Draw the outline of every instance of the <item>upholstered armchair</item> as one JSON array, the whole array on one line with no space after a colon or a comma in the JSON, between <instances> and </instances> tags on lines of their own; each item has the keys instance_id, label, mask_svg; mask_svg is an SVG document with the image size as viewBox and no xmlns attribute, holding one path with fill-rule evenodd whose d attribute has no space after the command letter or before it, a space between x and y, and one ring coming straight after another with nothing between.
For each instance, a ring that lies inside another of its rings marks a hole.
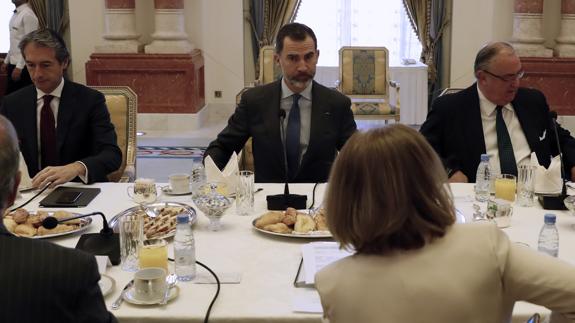
<instances>
[{"instance_id":1,"label":"upholstered armchair","mask_svg":"<svg viewBox=\"0 0 575 323\"><path fill-rule=\"evenodd\" d=\"M259 54L259 76L257 82L258 85L263 85L274 81L279 79L282 75L281 71L281 67L276 63L274 59L275 47L270 45L261 47Z\"/></svg>"},{"instance_id":2,"label":"upholstered armchair","mask_svg":"<svg viewBox=\"0 0 575 323\"><path fill-rule=\"evenodd\" d=\"M136 160L136 129L137 107L137 95L128 86L90 86L104 94L111 119L117 135L117 142L122 152L123 157L121 167L115 172L108 174L108 179L113 182L134 182L136 174L135 164Z\"/></svg>"},{"instance_id":3,"label":"upholstered armchair","mask_svg":"<svg viewBox=\"0 0 575 323\"><path fill-rule=\"evenodd\" d=\"M389 79L389 69L388 50L384 47L357 47L347 46L341 48L339 52L339 79L338 90L349 97L352 102L352 110L356 119L373 119L394 120L399 123L400 117L400 106L399 93L400 87L398 83ZM390 104L390 87L395 88L395 104Z\"/></svg>"}]
</instances>

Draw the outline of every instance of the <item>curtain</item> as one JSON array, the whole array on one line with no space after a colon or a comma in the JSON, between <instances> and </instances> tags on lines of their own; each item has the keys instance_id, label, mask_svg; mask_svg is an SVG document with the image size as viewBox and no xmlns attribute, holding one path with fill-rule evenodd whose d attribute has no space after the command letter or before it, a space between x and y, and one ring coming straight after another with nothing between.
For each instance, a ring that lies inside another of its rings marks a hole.
<instances>
[{"instance_id":1,"label":"curtain","mask_svg":"<svg viewBox=\"0 0 575 323\"><path fill-rule=\"evenodd\" d=\"M412 26L422 45L421 61L428 66L428 86L430 98L429 104L431 104L436 86L439 86L441 77L438 72L438 66L441 60L441 38L445 27L448 23L448 19L444 18L445 4L445 0L403 0L403 2Z\"/></svg>"},{"instance_id":2,"label":"curtain","mask_svg":"<svg viewBox=\"0 0 575 323\"><path fill-rule=\"evenodd\" d=\"M29 0L28 2L30 6L36 15L37 18L39 22L39 28L43 29L47 27L46 16L46 11L45 0Z\"/></svg>"},{"instance_id":3,"label":"curtain","mask_svg":"<svg viewBox=\"0 0 575 323\"><path fill-rule=\"evenodd\" d=\"M256 71L256 77L259 73L259 64L257 64L259 56L259 49L264 46L269 45L273 45L280 28L287 23L293 22L297 12L301 0L250 0L250 25L252 26L254 54L254 63Z\"/></svg>"},{"instance_id":4,"label":"curtain","mask_svg":"<svg viewBox=\"0 0 575 323\"><path fill-rule=\"evenodd\" d=\"M40 28L49 28L56 31L62 36L68 27L68 17L64 14L67 8L67 1L63 0L29 0L29 4L35 13L38 19Z\"/></svg>"}]
</instances>

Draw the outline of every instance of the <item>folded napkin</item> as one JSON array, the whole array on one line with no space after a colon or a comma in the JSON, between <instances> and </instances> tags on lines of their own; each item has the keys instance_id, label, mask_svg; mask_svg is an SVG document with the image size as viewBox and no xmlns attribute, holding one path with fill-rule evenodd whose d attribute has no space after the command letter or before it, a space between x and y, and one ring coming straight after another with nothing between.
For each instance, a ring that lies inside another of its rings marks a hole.
<instances>
[{"instance_id":1,"label":"folded napkin","mask_svg":"<svg viewBox=\"0 0 575 323\"><path fill-rule=\"evenodd\" d=\"M21 182L20 182L18 190L23 190L27 189L32 188L32 181L29 175L27 166L21 152L20 151L19 169L21 173Z\"/></svg>"},{"instance_id":2,"label":"folded napkin","mask_svg":"<svg viewBox=\"0 0 575 323\"><path fill-rule=\"evenodd\" d=\"M211 156L207 156L204 161L205 165L205 169L206 177L207 182L223 182L227 184L228 188L228 194L232 194L235 193L239 175L238 156L234 151L231 157L225 167L223 171L220 170L212 159Z\"/></svg>"},{"instance_id":3,"label":"folded napkin","mask_svg":"<svg viewBox=\"0 0 575 323\"><path fill-rule=\"evenodd\" d=\"M561 193L562 189L561 166L561 161L559 155L552 158L551 162L548 168L541 166L535 153L533 152L531 155L531 164L535 166L535 172L534 174L535 178L534 189L535 193L542 194L557 194Z\"/></svg>"}]
</instances>

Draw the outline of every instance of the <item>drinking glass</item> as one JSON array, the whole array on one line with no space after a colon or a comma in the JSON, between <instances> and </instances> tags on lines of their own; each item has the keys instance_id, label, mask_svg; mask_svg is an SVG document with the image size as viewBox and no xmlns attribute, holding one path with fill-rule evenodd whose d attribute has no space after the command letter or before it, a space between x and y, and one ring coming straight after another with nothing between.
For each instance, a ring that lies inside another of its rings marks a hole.
<instances>
[{"instance_id":1,"label":"drinking glass","mask_svg":"<svg viewBox=\"0 0 575 323\"><path fill-rule=\"evenodd\" d=\"M167 274L168 270L168 265L167 242L163 239L150 239L144 241L139 250L139 269L150 268L163 268Z\"/></svg>"},{"instance_id":2,"label":"drinking glass","mask_svg":"<svg viewBox=\"0 0 575 323\"><path fill-rule=\"evenodd\" d=\"M254 204L254 173L251 171L240 171L239 176L236 194L236 208L237 214L242 216L249 215L253 212Z\"/></svg>"},{"instance_id":3,"label":"drinking glass","mask_svg":"<svg viewBox=\"0 0 575 323\"><path fill-rule=\"evenodd\" d=\"M502 199L512 202L516 201L515 200L516 186L516 177L511 174L502 174L498 175L495 181L495 198Z\"/></svg>"},{"instance_id":4,"label":"drinking glass","mask_svg":"<svg viewBox=\"0 0 575 323\"><path fill-rule=\"evenodd\" d=\"M141 242L144 236L143 231L143 218L136 213L132 214L123 215L119 220L120 249L121 255L121 268L126 271L130 271L134 272L138 270L138 254Z\"/></svg>"},{"instance_id":5,"label":"drinking glass","mask_svg":"<svg viewBox=\"0 0 575 323\"><path fill-rule=\"evenodd\" d=\"M533 205L534 187L534 174L535 166L529 165L520 165L518 168L517 196L518 203L520 206L529 207Z\"/></svg>"},{"instance_id":6,"label":"drinking glass","mask_svg":"<svg viewBox=\"0 0 575 323\"><path fill-rule=\"evenodd\" d=\"M155 183L153 179L140 178L135 181L134 186L128 186L127 191L129 196L134 202L144 206L147 204L154 203L158 196L158 192Z\"/></svg>"}]
</instances>

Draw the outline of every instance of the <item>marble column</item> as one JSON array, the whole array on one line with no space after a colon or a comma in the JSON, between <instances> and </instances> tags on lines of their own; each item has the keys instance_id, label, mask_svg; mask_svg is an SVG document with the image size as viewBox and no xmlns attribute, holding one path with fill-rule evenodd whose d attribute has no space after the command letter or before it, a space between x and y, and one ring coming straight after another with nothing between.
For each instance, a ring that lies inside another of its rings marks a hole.
<instances>
[{"instance_id":1,"label":"marble column","mask_svg":"<svg viewBox=\"0 0 575 323\"><path fill-rule=\"evenodd\" d=\"M95 46L95 53L137 53L142 51L142 46L137 40L140 36L136 31L135 8L135 0L105 0L105 11L104 32L103 36L104 40L102 44Z\"/></svg>"},{"instance_id":2,"label":"marble column","mask_svg":"<svg viewBox=\"0 0 575 323\"><path fill-rule=\"evenodd\" d=\"M543 0L514 0L513 27L513 32L511 42L515 48L519 56L524 57L552 57L553 51L543 46L544 40L542 31L543 27Z\"/></svg>"},{"instance_id":3,"label":"marble column","mask_svg":"<svg viewBox=\"0 0 575 323\"><path fill-rule=\"evenodd\" d=\"M561 7L561 11L562 15L561 20L561 27L559 35L556 39L557 44L554 49L555 56L560 57L575 57L575 0L562 0Z\"/></svg>"},{"instance_id":4,"label":"marble column","mask_svg":"<svg viewBox=\"0 0 575 323\"><path fill-rule=\"evenodd\" d=\"M183 54L192 52L194 45L189 42L187 33L185 32L184 1L182 0L154 0L155 12L155 32L151 35L152 41L150 44L145 46L145 53L168 54Z\"/></svg>"}]
</instances>

